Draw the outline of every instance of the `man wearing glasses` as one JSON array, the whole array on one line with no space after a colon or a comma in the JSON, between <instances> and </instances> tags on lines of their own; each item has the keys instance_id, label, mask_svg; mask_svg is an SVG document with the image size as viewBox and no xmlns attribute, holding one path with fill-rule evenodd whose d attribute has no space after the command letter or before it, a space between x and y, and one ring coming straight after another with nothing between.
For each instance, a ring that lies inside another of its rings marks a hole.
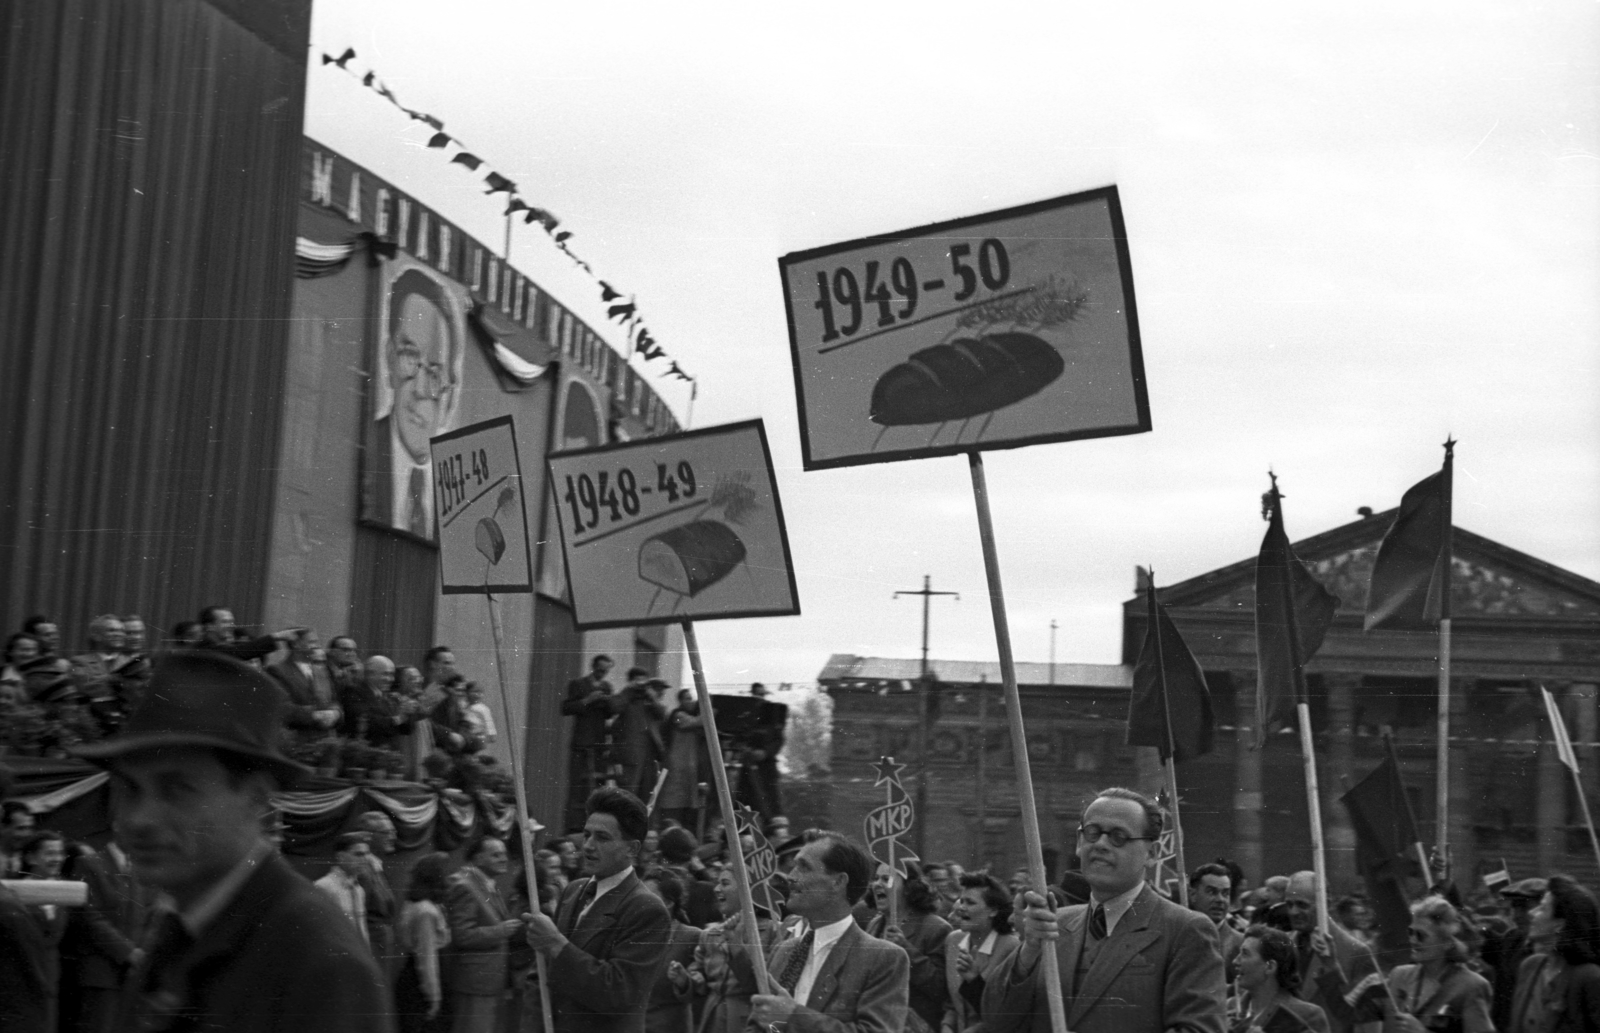
<instances>
[{"instance_id":1,"label":"man wearing glasses","mask_svg":"<svg viewBox=\"0 0 1600 1033\"><path fill-rule=\"evenodd\" d=\"M1104 789L1084 811L1077 839L1077 853L1092 894L1089 903L1052 911L1038 892L1025 892L1022 919L1023 945L999 966L986 985L982 1010L986 1033L1051 1033L1044 979L1039 966L1042 942L1055 940L1068 1029L1075 1033L1162 1033L1169 1030L1220 1033L1224 1028L1225 982L1215 928L1205 915L1183 908L1156 893L1145 881L1153 846L1163 830L1164 814L1154 802L1132 789Z\"/></svg>"},{"instance_id":2,"label":"man wearing glasses","mask_svg":"<svg viewBox=\"0 0 1600 1033\"><path fill-rule=\"evenodd\" d=\"M383 360L385 379L379 391L377 420L388 424L389 480L386 493L380 489L379 504L391 506L385 523L424 538L434 536L433 479L429 439L452 426L460 393L459 375L461 338L453 305L442 283L415 267L402 272L391 285Z\"/></svg>"}]
</instances>

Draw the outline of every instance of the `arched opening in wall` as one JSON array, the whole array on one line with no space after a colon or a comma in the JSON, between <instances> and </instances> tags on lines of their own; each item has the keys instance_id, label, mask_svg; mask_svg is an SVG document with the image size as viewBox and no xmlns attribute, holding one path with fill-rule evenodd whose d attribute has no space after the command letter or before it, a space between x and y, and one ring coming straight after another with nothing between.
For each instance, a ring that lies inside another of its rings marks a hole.
<instances>
[{"instance_id":1,"label":"arched opening in wall","mask_svg":"<svg viewBox=\"0 0 1600 1033\"><path fill-rule=\"evenodd\" d=\"M560 439L560 450L571 450L598 446L605 443L604 426L601 419L599 401L591 389L579 380L569 380L565 391Z\"/></svg>"}]
</instances>

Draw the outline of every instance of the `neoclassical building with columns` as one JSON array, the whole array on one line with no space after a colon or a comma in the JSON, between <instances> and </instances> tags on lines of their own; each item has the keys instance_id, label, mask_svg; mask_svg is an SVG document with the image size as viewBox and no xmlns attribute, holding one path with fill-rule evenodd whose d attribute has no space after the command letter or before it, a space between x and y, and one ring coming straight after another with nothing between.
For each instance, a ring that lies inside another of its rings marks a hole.
<instances>
[{"instance_id":1,"label":"neoclassical building with columns","mask_svg":"<svg viewBox=\"0 0 1600 1033\"><path fill-rule=\"evenodd\" d=\"M1556 755L1538 689L1548 687L1562 705L1589 795L1600 789L1600 584L1458 527L1454 532L1449 839L1455 872L1462 885L1505 862L1515 878L1561 870L1595 884L1600 879L1573 780ZM923 732L918 661L836 654L818 677L833 701L831 818L838 827L853 828L882 800L869 765L884 753L897 756L908 790L926 778L919 836L927 857L990 864L1004 875L1023 862L1022 834L997 664L931 660L939 688L929 697ZM1392 734L1424 844L1434 843L1438 637L1430 632L1361 631L1367 581L1378 542L1394 517L1389 510L1296 542L1296 552L1342 601L1336 622L1307 670L1332 890L1357 891L1353 834L1340 795L1381 762L1385 729ZM1312 866L1305 785L1297 735L1286 729L1255 749L1254 556L1158 591L1206 673L1217 715L1214 751L1178 768L1187 864L1230 856L1242 865L1250 882ZM1084 799L1108 784L1134 784L1154 792L1164 780L1153 750L1123 745L1132 668L1145 634L1145 602L1137 594L1123 604L1123 665L1020 664L1018 673L1032 772L1049 868L1066 866Z\"/></svg>"}]
</instances>

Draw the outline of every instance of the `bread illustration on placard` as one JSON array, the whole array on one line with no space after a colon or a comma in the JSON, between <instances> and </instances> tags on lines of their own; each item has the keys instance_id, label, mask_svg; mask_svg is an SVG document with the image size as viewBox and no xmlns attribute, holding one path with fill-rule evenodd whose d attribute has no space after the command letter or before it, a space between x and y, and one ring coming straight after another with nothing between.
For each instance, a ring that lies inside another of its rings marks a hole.
<instances>
[{"instance_id":1,"label":"bread illustration on placard","mask_svg":"<svg viewBox=\"0 0 1600 1033\"><path fill-rule=\"evenodd\" d=\"M951 333L975 332L977 336L961 336L915 352L880 376L873 388L868 418L882 427L873 449L890 427L935 424L934 438L948 421L963 420L958 439L971 417L986 416L975 438L981 439L994 412L1035 395L1063 375L1066 363L1058 349L1032 331L1049 329L1075 320L1088 302L1088 291L1071 281L1052 276L1029 289L961 312Z\"/></svg>"},{"instance_id":2,"label":"bread illustration on placard","mask_svg":"<svg viewBox=\"0 0 1600 1033\"><path fill-rule=\"evenodd\" d=\"M500 492L494 512L490 517L479 518L475 531L475 542L477 550L483 555L491 566L498 564L506 549L506 537L499 523L500 512L516 502L516 492L510 487L506 487Z\"/></svg>"},{"instance_id":3,"label":"bread illustration on placard","mask_svg":"<svg viewBox=\"0 0 1600 1033\"><path fill-rule=\"evenodd\" d=\"M734 528L760 507L748 471L738 471L718 478L707 502L696 518L655 534L641 542L638 554L638 574L642 580L659 588L651 603L651 610L664 591L674 596L674 609L681 598L691 598L722 581L745 561L748 549Z\"/></svg>"}]
</instances>

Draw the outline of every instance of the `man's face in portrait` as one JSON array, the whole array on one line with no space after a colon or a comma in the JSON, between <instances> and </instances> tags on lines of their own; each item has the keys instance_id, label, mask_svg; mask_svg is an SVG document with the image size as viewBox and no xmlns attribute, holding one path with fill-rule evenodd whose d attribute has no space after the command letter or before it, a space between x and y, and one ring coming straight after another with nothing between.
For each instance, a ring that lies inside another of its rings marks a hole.
<instances>
[{"instance_id":1,"label":"man's face in portrait","mask_svg":"<svg viewBox=\"0 0 1600 1033\"><path fill-rule=\"evenodd\" d=\"M393 420L399 439L414 462L423 463L429 458L429 438L439 432L448 392L454 388L454 375L451 365L450 328L444 314L436 304L422 294L409 293L400 302L400 313L390 345L389 374L394 396Z\"/></svg>"}]
</instances>

